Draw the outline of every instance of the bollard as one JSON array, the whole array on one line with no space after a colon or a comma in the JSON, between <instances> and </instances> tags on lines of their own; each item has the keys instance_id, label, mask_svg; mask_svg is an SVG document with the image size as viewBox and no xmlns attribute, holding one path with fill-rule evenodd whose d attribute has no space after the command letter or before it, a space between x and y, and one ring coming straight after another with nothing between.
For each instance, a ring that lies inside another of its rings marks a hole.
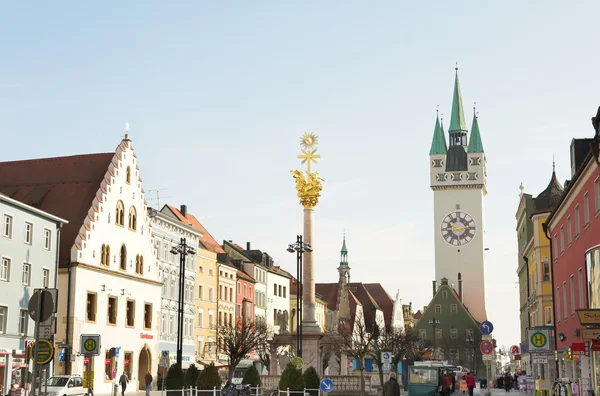
<instances>
[{"instance_id":1,"label":"bollard","mask_svg":"<svg viewBox=\"0 0 600 396\"><path fill-rule=\"evenodd\" d=\"M216 396L216 388L214 385L213 390L213 396Z\"/></svg>"}]
</instances>

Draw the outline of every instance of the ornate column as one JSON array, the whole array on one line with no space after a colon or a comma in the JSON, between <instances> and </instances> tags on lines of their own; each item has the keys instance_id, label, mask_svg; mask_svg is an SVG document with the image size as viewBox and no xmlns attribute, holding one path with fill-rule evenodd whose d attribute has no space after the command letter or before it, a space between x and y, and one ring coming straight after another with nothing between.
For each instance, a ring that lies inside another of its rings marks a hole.
<instances>
[{"instance_id":1,"label":"ornate column","mask_svg":"<svg viewBox=\"0 0 600 396\"><path fill-rule=\"evenodd\" d=\"M269 375L277 375L278 373L278 361L277 348L274 343L270 343L269 345L270 349L270 358Z\"/></svg>"}]
</instances>

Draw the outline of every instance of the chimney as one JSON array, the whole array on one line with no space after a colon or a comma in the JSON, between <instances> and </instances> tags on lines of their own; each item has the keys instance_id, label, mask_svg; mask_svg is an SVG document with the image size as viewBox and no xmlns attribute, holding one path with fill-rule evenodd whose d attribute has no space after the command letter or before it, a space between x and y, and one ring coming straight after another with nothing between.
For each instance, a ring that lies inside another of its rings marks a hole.
<instances>
[{"instance_id":1,"label":"chimney","mask_svg":"<svg viewBox=\"0 0 600 396\"><path fill-rule=\"evenodd\" d=\"M249 251L251 250L251 242L248 242L246 243L247 247L246 245L246 250Z\"/></svg>"},{"instance_id":2,"label":"chimney","mask_svg":"<svg viewBox=\"0 0 600 396\"><path fill-rule=\"evenodd\" d=\"M458 293L459 299L462 304L463 301L463 283L461 274L459 271L458 276Z\"/></svg>"},{"instance_id":3,"label":"chimney","mask_svg":"<svg viewBox=\"0 0 600 396\"><path fill-rule=\"evenodd\" d=\"M432 282L433 290L433 296L435 296L437 290L436 289L437 283L434 279Z\"/></svg>"},{"instance_id":4,"label":"chimney","mask_svg":"<svg viewBox=\"0 0 600 396\"><path fill-rule=\"evenodd\" d=\"M183 217L186 218L187 216L187 206L185 205L181 205L180 207L180 211Z\"/></svg>"}]
</instances>

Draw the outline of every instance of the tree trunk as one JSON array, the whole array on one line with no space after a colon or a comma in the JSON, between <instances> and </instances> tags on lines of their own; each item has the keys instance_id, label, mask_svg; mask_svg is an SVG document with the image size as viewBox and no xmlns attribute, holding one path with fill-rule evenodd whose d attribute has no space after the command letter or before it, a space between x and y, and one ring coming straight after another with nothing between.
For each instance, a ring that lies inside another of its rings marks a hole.
<instances>
[{"instance_id":1,"label":"tree trunk","mask_svg":"<svg viewBox=\"0 0 600 396\"><path fill-rule=\"evenodd\" d=\"M364 371L364 367L360 369L360 396L365 396L365 386Z\"/></svg>"},{"instance_id":2,"label":"tree trunk","mask_svg":"<svg viewBox=\"0 0 600 396\"><path fill-rule=\"evenodd\" d=\"M378 369L380 382L380 386L383 387L384 383L383 368L382 364L380 364L379 366L378 364Z\"/></svg>"}]
</instances>

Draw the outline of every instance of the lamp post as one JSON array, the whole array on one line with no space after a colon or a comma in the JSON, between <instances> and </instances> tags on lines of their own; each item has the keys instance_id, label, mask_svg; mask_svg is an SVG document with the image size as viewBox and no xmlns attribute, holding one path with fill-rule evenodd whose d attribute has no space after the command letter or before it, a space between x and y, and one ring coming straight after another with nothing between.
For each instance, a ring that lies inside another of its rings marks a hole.
<instances>
[{"instance_id":1,"label":"lamp post","mask_svg":"<svg viewBox=\"0 0 600 396\"><path fill-rule=\"evenodd\" d=\"M298 357L302 357L302 305L303 301L302 296L302 270L303 252L312 252L312 248L309 243L304 243L302 235L297 235L297 239L295 243L288 245L287 251L291 253L296 253L297 265L297 285L296 289L297 303L297 311L296 315L297 319L297 330L296 328L297 336L296 349Z\"/></svg>"},{"instance_id":2,"label":"lamp post","mask_svg":"<svg viewBox=\"0 0 600 396\"><path fill-rule=\"evenodd\" d=\"M182 367L182 358L183 336L184 289L185 287L185 268L186 258L188 254L195 254L196 250L192 247L187 245L186 238L181 238L179 245L173 246L169 253L174 254L179 254L180 256L179 286L178 301L178 312L177 335L177 366L180 370Z\"/></svg>"}]
</instances>

